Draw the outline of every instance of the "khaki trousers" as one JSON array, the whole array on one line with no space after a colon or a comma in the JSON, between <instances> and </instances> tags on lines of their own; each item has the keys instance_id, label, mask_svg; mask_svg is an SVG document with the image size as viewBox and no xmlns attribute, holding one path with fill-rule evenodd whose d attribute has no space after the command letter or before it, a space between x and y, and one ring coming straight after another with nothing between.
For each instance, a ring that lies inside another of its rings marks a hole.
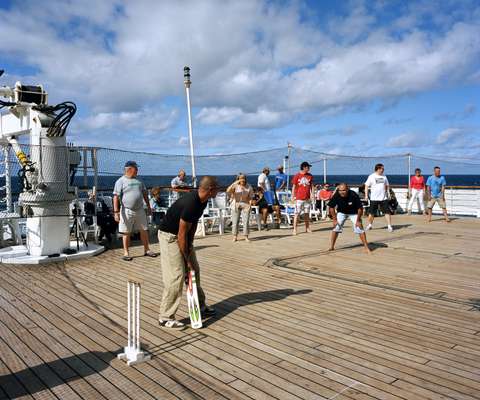
<instances>
[{"instance_id":1,"label":"khaki trousers","mask_svg":"<svg viewBox=\"0 0 480 400\"><path fill-rule=\"evenodd\" d=\"M159 231L158 236L160 247L160 255L161 261L163 282L164 286L159 315L160 319L174 319L177 311L179 307L183 291L184 278L185 274L185 264L184 259L177 242L177 236L167 232ZM194 249L192 249L190 255L192 264L195 272L199 302L201 309L205 304L205 295L200 283L200 273L199 266Z\"/></svg>"}]
</instances>

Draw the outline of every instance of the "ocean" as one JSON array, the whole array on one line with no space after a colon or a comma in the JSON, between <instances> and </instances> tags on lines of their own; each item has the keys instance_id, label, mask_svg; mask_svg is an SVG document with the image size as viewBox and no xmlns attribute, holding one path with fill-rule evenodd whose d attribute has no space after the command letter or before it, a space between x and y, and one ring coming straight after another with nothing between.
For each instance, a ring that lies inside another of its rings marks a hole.
<instances>
[{"instance_id":1,"label":"ocean","mask_svg":"<svg viewBox=\"0 0 480 400\"><path fill-rule=\"evenodd\" d=\"M477 186L480 190L480 175L445 175L448 186ZM353 186L360 185L366 181L367 175L327 175L327 182L333 185L342 182L346 182ZM173 177L160 175L154 176L149 175L145 176L138 176L149 189L155 186L169 187ZM114 183L120 176L104 176L98 176L98 191L108 192L113 190ZM388 175L389 182L393 187L398 186L408 186L408 178L404 175ZM93 176L87 176L87 183L82 175L75 178L74 184L81 189L90 189L93 185ZM222 187L227 187L235 180L235 176L231 175L218 175L217 177L219 182ZM20 186L18 177L12 177L12 190L14 195L18 195L20 191ZM249 184L256 186L257 182L257 175L249 175L247 178ZM314 182L319 184L323 183L323 175L314 175ZM4 178L0 182L0 186L4 185ZM270 175L272 184L275 176Z\"/></svg>"},{"instance_id":2,"label":"ocean","mask_svg":"<svg viewBox=\"0 0 480 400\"><path fill-rule=\"evenodd\" d=\"M447 185L452 186L477 186L480 190L480 175L446 175ZM327 175L327 182L333 185L342 182L346 182L351 185L360 185L366 181L367 175ZM169 187L173 176L138 176L145 184L149 188L156 186ZM111 190L119 176L100 176L98 179L100 191ZM389 181L392 186L404 186L408 185L408 177L404 175L388 175ZM235 176L231 175L218 175L217 177L219 182L222 187L227 187L235 180ZM256 186L257 182L257 175L249 175L246 180L252 185ZM323 175L314 175L314 183L323 183ZM83 184L83 177L78 177L75 182L80 188ZM93 186L93 178L89 177L89 184L86 186ZM270 175L270 179L273 184L274 176Z\"/></svg>"}]
</instances>

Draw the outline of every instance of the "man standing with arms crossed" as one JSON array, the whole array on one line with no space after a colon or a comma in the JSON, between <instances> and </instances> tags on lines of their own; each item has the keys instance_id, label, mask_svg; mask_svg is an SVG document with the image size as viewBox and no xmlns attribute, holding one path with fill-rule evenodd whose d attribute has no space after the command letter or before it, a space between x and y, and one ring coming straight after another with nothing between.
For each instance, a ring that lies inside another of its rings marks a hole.
<instances>
[{"instance_id":1,"label":"man standing with arms crossed","mask_svg":"<svg viewBox=\"0 0 480 400\"><path fill-rule=\"evenodd\" d=\"M311 234L310 223L310 211L313 192L313 176L309 173L311 166L308 162L302 162L300 166L300 172L295 175L292 181L292 199L295 203L295 210L293 228L293 235L297 235L297 227L299 214L303 213L305 224L306 232Z\"/></svg>"},{"instance_id":2,"label":"man standing with arms crossed","mask_svg":"<svg viewBox=\"0 0 480 400\"><path fill-rule=\"evenodd\" d=\"M389 183L387 178L384 174L384 165L379 163L375 165L375 172L370 175L365 183L365 198L367 201L370 190L370 202L367 230L372 229L372 226L377 210L381 210L385 216L387 223L388 232L393 232L393 228L391 224L391 213L388 206L389 192Z\"/></svg>"},{"instance_id":3,"label":"man standing with arms crossed","mask_svg":"<svg viewBox=\"0 0 480 400\"><path fill-rule=\"evenodd\" d=\"M160 225L158 235L161 252L161 264L164 288L160 307L159 322L163 327L180 329L184 328L184 324L174 318L180 304L184 281L188 270L194 270L196 279L198 295L202 317L215 314L215 309L206 305L204 292L201 287L200 280L200 271L193 244L198 221L202 216L209 199L216 197L218 190L218 184L216 178L211 176L204 176L200 182L199 189L185 194L170 207Z\"/></svg>"},{"instance_id":4,"label":"man standing with arms crossed","mask_svg":"<svg viewBox=\"0 0 480 400\"><path fill-rule=\"evenodd\" d=\"M431 222L432 214L432 210L436 202L441 207L445 218L445 222L450 222L447 211L446 207L445 196L445 191L446 181L445 177L440 175L440 167L436 166L434 168L434 174L429 177L426 184L428 197L428 202L427 207L428 211L427 222Z\"/></svg>"},{"instance_id":5,"label":"man standing with arms crossed","mask_svg":"<svg viewBox=\"0 0 480 400\"><path fill-rule=\"evenodd\" d=\"M139 231L141 240L144 247L144 256L157 257L157 254L153 252L149 249L148 224L144 206L145 202L149 214L151 214L151 209L146 188L144 184L137 178L138 170L138 166L134 160L125 162L124 175L116 181L113 194L113 205L115 222L119 222L119 232L123 234L123 246L124 254L122 259L126 261L132 261L133 258L129 255L130 235L134 232Z\"/></svg>"}]
</instances>

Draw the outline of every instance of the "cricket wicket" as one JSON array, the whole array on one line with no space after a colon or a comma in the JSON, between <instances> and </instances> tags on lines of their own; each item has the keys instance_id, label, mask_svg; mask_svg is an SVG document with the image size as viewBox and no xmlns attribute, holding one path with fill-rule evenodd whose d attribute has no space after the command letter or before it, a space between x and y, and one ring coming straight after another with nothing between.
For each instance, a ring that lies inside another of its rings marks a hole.
<instances>
[{"instance_id":1,"label":"cricket wicket","mask_svg":"<svg viewBox=\"0 0 480 400\"><path fill-rule=\"evenodd\" d=\"M152 357L141 350L140 341L140 308L141 286L140 282L129 279L127 283L127 312L128 336L127 347L124 348L124 352L118 355L118 359L126 360L128 366L149 360Z\"/></svg>"}]
</instances>

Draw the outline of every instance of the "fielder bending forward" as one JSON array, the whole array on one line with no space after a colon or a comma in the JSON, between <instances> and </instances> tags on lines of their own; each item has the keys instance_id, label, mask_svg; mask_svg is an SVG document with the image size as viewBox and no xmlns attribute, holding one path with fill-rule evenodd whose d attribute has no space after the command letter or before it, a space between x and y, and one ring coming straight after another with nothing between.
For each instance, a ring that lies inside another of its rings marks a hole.
<instances>
[{"instance_id":1,"label":"fielder bending forward","mask_svg":"<svg viewBox=\"0 0 480 400\"><path fill-rule=\"evenodd\" d=\"M331 245L329 250L333 251L339 233L343 232L343 226L348 217L352 221L354 233L358 234L364 246L366 253L370 254L370 251L362 223L363 207L359 197L354 191L350 190L346 183L341 183L337 188L335 193L328 204L332 218L334 227L331 234Z\"/></svg>"}]
</instances>

